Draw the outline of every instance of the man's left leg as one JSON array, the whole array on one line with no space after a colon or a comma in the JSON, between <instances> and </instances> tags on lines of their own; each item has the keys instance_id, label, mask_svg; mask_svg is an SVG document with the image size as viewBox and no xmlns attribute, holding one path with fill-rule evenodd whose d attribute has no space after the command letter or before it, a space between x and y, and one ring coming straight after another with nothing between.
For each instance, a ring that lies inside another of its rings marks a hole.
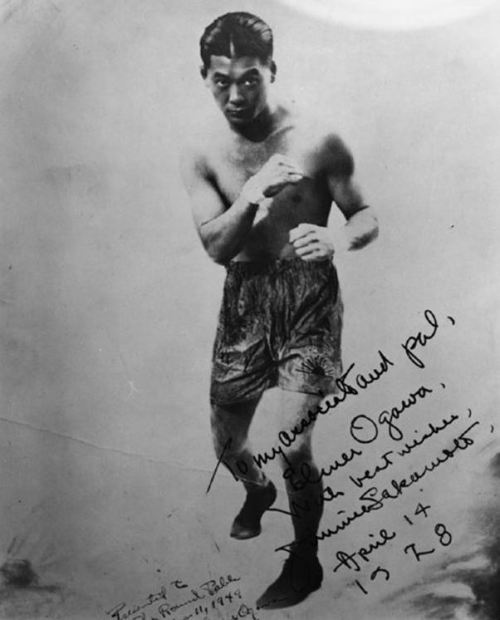
<instances>
[{"instance_id":1,"label":"man's left leg","mask_svg":"<svg viewBox=\"0 0 500 620\"><path fill-rule=\"evenodd\" d=\"M279 577L256 602L259 608L281 608L294 605L302 601L312 592L320 587L322 579L322 569L317 557L318 545L316 537L323 510L323 485L312 455L312 434L313 422L301 434L296 436L292 444L285 451L285 456L282 460L283 475L285 479L294 533L294 543L286 549L290 554L285 563ZM285 431L299 424L302 418L308 418L307 414L310 409L315 410L321 401L322 396L280 390L280 429Z\"/></svg>"}]
</instances>

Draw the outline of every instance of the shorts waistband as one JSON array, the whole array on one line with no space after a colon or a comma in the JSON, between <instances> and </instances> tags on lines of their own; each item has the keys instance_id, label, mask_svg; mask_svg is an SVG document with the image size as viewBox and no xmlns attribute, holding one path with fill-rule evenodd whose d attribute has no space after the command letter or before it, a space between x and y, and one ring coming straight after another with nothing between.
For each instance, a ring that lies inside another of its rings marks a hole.
<instances>
[{"instance_id":1,"label":"shorts waistband","mask_svg":"<svg viewBox=\"0 0 500 620\"><path fill-rule=\"evenodd\" d=\"M225 267L228 273L241 275L272 274L289 271L293 271L296 273L308 273L335 269L331 259L320 261L305 261L300 258L296 257L288 259L277 259L262 261L231 261L226 263Z\"/></svg>"}]
</instances>

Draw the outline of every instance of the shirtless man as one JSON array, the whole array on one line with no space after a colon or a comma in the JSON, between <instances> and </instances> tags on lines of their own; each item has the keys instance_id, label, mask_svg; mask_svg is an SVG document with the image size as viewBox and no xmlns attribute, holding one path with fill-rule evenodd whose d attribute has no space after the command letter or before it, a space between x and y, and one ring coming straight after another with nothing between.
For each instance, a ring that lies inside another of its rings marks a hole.
<instances>
[{"instance_id":1,"label":"shirtless man","mask_svg":"<svg viewBox=\"0 0 500 620\"><path fill-rule=\"evenodd\" d=\"M342 306L333 256L336 251L360 249L377 236L377 222L372 209L366 206L352 180L353 158L337 134L299 118L287 106L274 102L271 89L276 77L272 32L268 25L254 15L240 12L223 15L207 27L200 41L202 62L201 75L226 120L220 128L207 123L195 146L185 148L182 165L184 180L191 199L195 224L208 255L227 270L214 350L211 387L212 425L216 454L242 480L248 496L233 523L230 535L239 540L259 535L261 517L276 499L276 489L253 459L248 440L248 430L263 391L274 386L280 388L280 423L283 431L294 426L329 393L336 392L335 379L342 374L340 352ZM314 480L318 471L311 456L311 423L287 450L282 465L287 470L286 483L289 501L309 506L309 510L293 519L295 543L278 579L258 598L258 607L281 608L297 604L321 586L322 569L317 557L317 533L323 505L321 483L294 484L294 475L305 462ZM333 201L347 221L336 235L326 226Z\"/></svg>"}]
</instances>

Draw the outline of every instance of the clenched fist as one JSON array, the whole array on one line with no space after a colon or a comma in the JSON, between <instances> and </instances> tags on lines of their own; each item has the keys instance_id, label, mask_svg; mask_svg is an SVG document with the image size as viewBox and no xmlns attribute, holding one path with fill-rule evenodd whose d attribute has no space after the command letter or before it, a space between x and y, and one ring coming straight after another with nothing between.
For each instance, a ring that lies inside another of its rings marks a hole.
<instances>
[{"instance_id":1,"label":"clenched fist","mask_svg":"<svg viewBox=\"0 0 500 620\"><path fill-rule=\"evenodd\" d=\"M333 256L335 250L331 232L328 228L312 224L302 223L290 231L289 236L289 240L298 256L305 261L319 261L329 259Z\"/></svg>"},{"instance_id":2,"label":"clenched fist","mask_svg":"<svg viewBox=\"0 0 500 620\"><path fill-rule=\"evenodd\" d=\"M294 163L288 158L279 154L275 154L267 161L261 169L246 182L241 191L241 195L245 200L251 204L258 204L266 198L272 198L282 190L286 185L298 183L304 176L303 171Z\"/></svg>"}]
</instances>

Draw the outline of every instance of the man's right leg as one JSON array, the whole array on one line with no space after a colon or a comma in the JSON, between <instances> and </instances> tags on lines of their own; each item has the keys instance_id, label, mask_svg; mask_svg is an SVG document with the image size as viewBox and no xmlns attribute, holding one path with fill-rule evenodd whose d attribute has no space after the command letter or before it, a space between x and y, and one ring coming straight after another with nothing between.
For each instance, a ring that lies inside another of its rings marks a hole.
<instances>
[{"instance_id":1,"label":"man's right leg","mask_svg":"<svg viewBox=\"0 0 500 620\"><path fill-rule=\"evenodd\" d=\"M248 401L227 405L212 404L211 424L216 455L235 477L242 481L247 493L245 503L233 522L231 530L231 536L238 539L244 539L251 538L260 534L261 528L260 522L263 514L274 502L276 498L276 489L273 483L269 481L262 470L256 465L249 445L248 434L251 422L261 397Z\"/></svg>"}]
</instances>

